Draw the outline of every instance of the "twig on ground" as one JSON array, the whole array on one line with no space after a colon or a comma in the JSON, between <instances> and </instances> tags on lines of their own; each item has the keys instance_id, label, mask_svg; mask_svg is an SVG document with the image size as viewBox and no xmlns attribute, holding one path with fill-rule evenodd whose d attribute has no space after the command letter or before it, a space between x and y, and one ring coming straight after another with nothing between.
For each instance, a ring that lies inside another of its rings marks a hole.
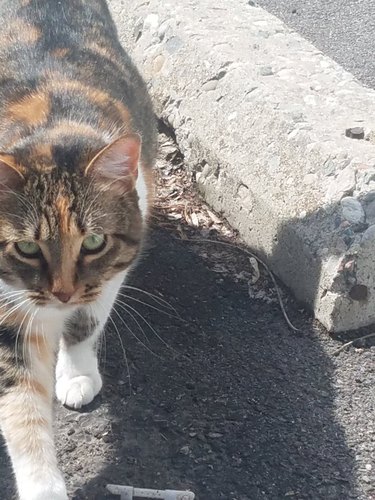
<instances>
[{"instance_id":1,"label":"twig on ground","mask_svg":"<svg viewBox=\"0 0 375 500\"><path fill-rule=\"evenodd\" d=\"M132 500L136 498L143 498L167 500L194 500L195 496L191 491L165 490L160 490L140 488L135 488L131 486L126 486L110 484L107 484L107 489L111 494L116 495L120 495L122 500Z\"/></svg>"},{"instance_id":2,"label":"twig on ground","mask_svg":"<svg viewBox=\"0 0 375 500\"><path fill-rule=\"evenodd\" d=\"M347 347L351 346L352 345L356 342L362 340L364 340L371 337L375 337L375 332L372 333L361 337L359 337L345 343L339 347L336 351L332 354L336 356Z\"/></svg>"},{"instance_id":3,"label":"twig on ground","mask_svg":"<svg viewBox=\"0 0 375 500\"><path fill-rule=\"evenodd\" d=\"M284 306L283 301L279 287L273 274L265 262L256 255L248 250L241 247L235 245L231 243L208 239L188 239L182 240L193 243L206 243L217 244L234 248L241 251L251 257L256 259L264 268L270 277L273 282L278 298L279 304L284 317L289 327L293 330L297 332L301 332L301 330L293 325L288 316Z\"/></svg>"}]
</instances>

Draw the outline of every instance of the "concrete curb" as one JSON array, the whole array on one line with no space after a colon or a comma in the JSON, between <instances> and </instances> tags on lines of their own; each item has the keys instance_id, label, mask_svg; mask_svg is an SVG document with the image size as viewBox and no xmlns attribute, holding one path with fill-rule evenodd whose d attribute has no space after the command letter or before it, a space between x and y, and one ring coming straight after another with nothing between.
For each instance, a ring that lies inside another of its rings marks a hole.
<instances>
[{"instance_id":1,"label":"concrete curb","mask_svg":"<svg viewBox=\"0 0 375 500\"><path fill-rule=\"evenodd\" d=\"M249 245L267 259L274 271L294 292L297 298L310 305L318 319L331 331L341 331L375 323L375 92L360 85L352 76L273 16L249 2L238 0L182 0L173 3L166 0L110 0L110 5L122 40L144 75L154 99L158 115L173 128L187 164L195 173L198 186L208 203L223 214ZM345 135L346 129L363 126L366 138L358 140Z\"/></svg>"}]
</instances>

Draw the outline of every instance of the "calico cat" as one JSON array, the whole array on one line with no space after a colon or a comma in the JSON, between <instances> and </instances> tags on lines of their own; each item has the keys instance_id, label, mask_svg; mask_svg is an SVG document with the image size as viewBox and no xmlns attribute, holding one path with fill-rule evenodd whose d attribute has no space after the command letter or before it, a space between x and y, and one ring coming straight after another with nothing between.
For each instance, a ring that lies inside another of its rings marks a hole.
<instances>
[{"instance_id":1,"label":"calico cat","mask_svg":"<svg viewBox=\"0 0 375 500\"><path fill-rule=\"evenodd\" d=\"M52 406L56 364L56 396L61 403L76 409L91 402L101 389L102 381L98 368L96 345L125 276L136 260L142 244L152 189L151 171L156 151L156 131L153 110L144 82L118 41L115 27L105 0L0 0L2 27L0 34L0 424L11 459L21 500L67 500L66 486L57 464L52 431Z\"/></svg>"}]
</instances>

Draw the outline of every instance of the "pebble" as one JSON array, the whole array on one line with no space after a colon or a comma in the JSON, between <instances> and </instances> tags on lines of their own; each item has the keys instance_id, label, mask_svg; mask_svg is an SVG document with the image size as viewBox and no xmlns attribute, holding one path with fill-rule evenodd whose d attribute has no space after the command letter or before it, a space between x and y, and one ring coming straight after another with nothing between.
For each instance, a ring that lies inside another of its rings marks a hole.
<instances>
[{"instance_id":1,"label":"pebble","mask_svg":"<svg viewBox=\"0 0 375 500\"><path fill-rule=\"evenodd\" d=\"M366 217L367 222L370 224L375 224L375 200L373 200L365 207Z\"/></svg>"},{"instance_id":2,"label":"pebble","mask_svg":"<svg viewBox=\"0 0 375 500\"><path fill-rule=\"evenodd\" d=\"M261 76L270 76L274 74L274 72L271 66L264 66L260 68L259 72Z\"/></svg>"},{"instance_id":3,"label":"pebble","mask_svg":"<svg viewBox=\"0 0 375 500\"><path fill-rule=\"evenodd\" d=\"M315 174L306 174L303 179L303 182L308 185L312 185L316 183L317 181L317 175Z\"/></svg>"},{"instance_id":4,"label":"pebble","mask_svg":"<svg viewBox=\"0 0 375 500\"><path fill-rule=\"evenodd\" d=\"M202 90L207 91L211 91L216 89L218 84L218 81L216 80L210 80L208 81L202 85Z\"/></svg>"},{"instance_id":5,"label":"pebble","mask_svg":"<svg viewBox=\"0 0 375 500\"><path fill-rule=\"evenodd\" d=\"M345 133L346 137L352 138L353 139L364 139L365 134L364 131L363 127L354 127L346 129Z\"/></svg>"},{"instance_id":6,"label":"pebble","mask_svg":"<svg viewBox=\"0 0 375 500\"><path fill-rule=\"evenodd\" d=\"M223 435L222 433L216 432L209 432L208 434L208 438L209 437L213 439L217 439L222 437Z\"/></svg>"},{"instance_id":7,"label":"pebble","mask_svg":"<svg viewBox=\"0 0 375 500\"><path fill-rule=\"evenodd\" d=\"M375 225L372 225L368 227L368 228L364 233L362 237L361 244L363 246L367 244L367 243L371 244L374 240L375 242Z\"/></svg>"},{"instance_id":8,"label":"pebble","mask_svg":"<svg viewBox=\"0 0 375 500\"><path fill-rule=\"evenodd\" d=\"M330 159L324 163L323 168L324 175L329 176L331 176L335 174L336 170L336 166L334 162Z\"/></svg>"},{"instance_id":9,"label":"pebble","mask_svg":"<svg viewBox=\"0 0 375 500\"><path fill-rule=\"evenodd\" d=\"M159 24L159 16L156 14L148 14L144 21L144 29L149 29L153 32L156 31L157 28Z\"/></svg>"},{"instance_id":10,"label":"pebble","mask_svg":"<svg viewBox=\"0 0 375 500\"><path fill-rule=\"evenodd\" d=\"M356 199L352 197L345 197L341 200L342 214L343 218L348 221L355 224L362 223L365 221L365 213L360 202Z\"/></svg>"},{"instance_id":11,"label":"pebble","mask_svg":"<svg viewBox=\"0 0 375 500\"><path fill-rule=\"evenodd\" d=\"M332 181L328 189L327 194L327 199L333 201L338 201L342 199L345 195L352 194L355 187L356 181L356 177L354 169L349 165L338 174L337 178Z\"/></svg>"},{"instance_id":12,"label":"pebble","mask_svg":"<svg viewBox=\"0 0 375 500\"><path fill-rule=\"evenodd\" d=\"M369 170L371 171L366 172L364 176L364 182L365 184L369 184L371 181L375 181L375 171L373 170Z\"/></svg>"},{"instance_id":13,"label":"pebble","mask_svg":"<svg viewBox=\"0 0 375 500\"><path fill-rule=\"evenodd\" d=\"M159 73L161 70L163 66L165 61L165 57L161 54L160 54L154 59L153 64L153 73Z\"/></svg>"}]
</instances>

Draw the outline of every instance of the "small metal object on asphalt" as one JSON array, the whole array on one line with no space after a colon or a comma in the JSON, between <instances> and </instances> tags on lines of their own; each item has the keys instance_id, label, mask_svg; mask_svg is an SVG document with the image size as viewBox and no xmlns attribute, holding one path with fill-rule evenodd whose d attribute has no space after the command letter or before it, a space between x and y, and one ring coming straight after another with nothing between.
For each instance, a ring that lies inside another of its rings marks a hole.
<instances>
[{"instance_id":1,"label":"small metal object on asphalt","mask_svg":"<svg viewBox=\"0 0 375 500\"><path fill-rule=\"evenodd\" d=\"M350 128L346 129L345 133L346 137L347 137L355 139L364 139L365 134L364 131L363 127L352 127L354 128Z\"/></svg>"},{"instance_id":2,"label":"small metal object on asphalt","mask_svg":"<svg viewBox=\"0 0 375 500\"><path fill-rule=\"evenodd\" d=\"M107 489L111 494L116 495L120 495L121 500L134 500L137 498L155 499L168 500L194 500L195 496L191 491L165 490L158 490L142 488L137 488L130 486L124 486L120 485L108 484Z\"/></svg>"}]
</instances>

